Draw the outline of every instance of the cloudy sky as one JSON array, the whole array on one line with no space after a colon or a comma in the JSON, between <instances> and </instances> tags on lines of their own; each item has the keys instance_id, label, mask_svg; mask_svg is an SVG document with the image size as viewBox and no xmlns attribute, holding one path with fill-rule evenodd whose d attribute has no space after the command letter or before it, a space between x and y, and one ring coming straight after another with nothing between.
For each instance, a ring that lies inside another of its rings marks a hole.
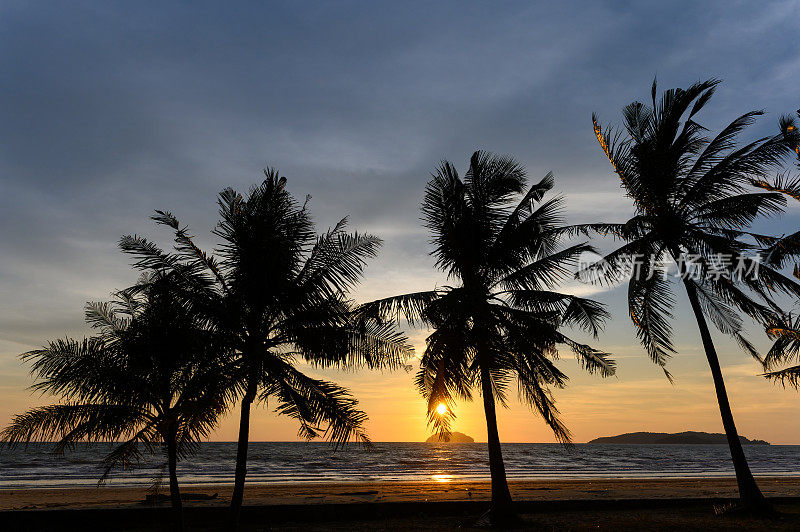
<instances>
[{"instance_id":1,"label":"cloudy sky","mask_svg":"<svg viewBox=\"0 0 800 532\"><path fill-rule=\"evenodd\" d=\"M408 2L240 3L201 3L27 2L8 0L0 8L0 421L46 399L28 392L31 381L16 355L56 337L87 334L81 307L136 279L115 243L123 233L165 238L147 219L154 208L169 209L191 226L203 246L214 247L209 232L216 220L215 194L227 185L243 190L259 180L263 166L278 166L298 198L310 193L312 210L321 230L348 214L353 228L379 234L386 244L356 295L361 300L431 287L443 280L434 268L417 209L430 171L444 158L463 168L476 148L514 155L525 164L532 180L553 169L572 221L618 221L631 211L593 135L590 117L594 110L606 124L618 121L622 105L647 97L654 74L665 89L712 77L725 80L700 118L713 131L750 109L766 109L766 115L744 135L747 140L776 132L777 117L800 107L800 57L796 43L799 2L521 2ZM627 317L620 289L595 293L615 315L598 344L618 355L619 377L606 381L583 375L568 357L561 364L573 380L556 398L577 441L624 431L722 430L711 381L686 302L679 296L673 386L644 356ZM800 443L797 393L777 388L756 375L760 369L730 342L719 338L720 352L740 433L778 443ZM370 416L370 433L375 440L404 441L427 437L424 404L412 387L412 373L325 374L351 387ZM499 416L503 441L553 441L542 421L515 402ZM253 421L253 440L294 440L297 428L265 407ZM486 439L480 405L458 405L455 429ZM786 216L763 223L775 234L795 229L800 218L794 207ZM233 416L217 430L214 439L236 439ZM425 331L409 331L419 349L424 345Z\"/></svg>"}]
</instances>

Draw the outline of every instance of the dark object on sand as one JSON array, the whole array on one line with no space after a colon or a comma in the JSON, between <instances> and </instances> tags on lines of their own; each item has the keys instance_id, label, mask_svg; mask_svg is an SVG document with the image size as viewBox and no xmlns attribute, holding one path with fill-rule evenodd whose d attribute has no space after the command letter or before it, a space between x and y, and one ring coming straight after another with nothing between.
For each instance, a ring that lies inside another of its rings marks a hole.
<instances>
[{"instance_id":1,"label":"dark object on sand","mask_svg":"<svg viewBox=\"0 0 800 532\"><path fill-rule=\"evenodd\" d=\"M184 501L194 501L213 500L218 497L218 492L211 495L200 493L181 493L181 499ZM157 494L148 494L142 502L145 503L154 503L169 502L170 498L168 495L159 493Z\"/></svg>"}]
</instances>

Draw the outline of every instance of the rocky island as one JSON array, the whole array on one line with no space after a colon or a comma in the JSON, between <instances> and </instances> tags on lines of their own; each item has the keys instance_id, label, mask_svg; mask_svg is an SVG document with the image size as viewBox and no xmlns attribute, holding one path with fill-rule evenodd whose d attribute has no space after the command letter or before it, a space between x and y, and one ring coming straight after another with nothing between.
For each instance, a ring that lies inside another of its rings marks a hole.
<instances>
[{"instance_id":1,"label":"rocky island","mask_svg":"<svg viewBox=\"0 0 800 532\"><path fill-rule=\"evenodd\" d=\"M438 434L434 434L425 440L428 443L438 443L442 442L447 443L474 443L474 439L471 437L459 432L451 432L449 438L445 439L440 439Z\"/></svg>"},{"instance_id":2,"label":"rocky island","mask_svg":"<svg viewBox=\"0 0 800 532\"><path fill-rule=\"evenodd\" d=\"M673 433L639 432L629 433L613 436L596 438L588 442L591 444L658 444L662 445L667 444L727 444L726 434L689 431L685 432ZM743 445L769 445L769 443L763 440L753 440L740 436L740 440Z\"/></svg>"}]
</instances>

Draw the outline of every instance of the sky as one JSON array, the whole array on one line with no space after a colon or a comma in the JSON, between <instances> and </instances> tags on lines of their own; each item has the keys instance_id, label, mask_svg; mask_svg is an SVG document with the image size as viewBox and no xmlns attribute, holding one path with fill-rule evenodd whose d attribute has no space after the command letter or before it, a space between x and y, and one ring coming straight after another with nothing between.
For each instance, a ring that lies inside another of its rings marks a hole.
<instances>
[{"instance_id":1,"label":"sky","mask_svg":"<svg viewBox=\"0 0 800 532\"><path fill-rule=\"evenodd\" d=\"M463 171L475 148L513 155L525 165L532 181L553 170L571 222L622 221L632 210L592 133L592 111L606 124L618 123L623 105L648 98L654 75L662 88L681 87L712 77L725 80L698 119L713 132L748 110L764 109L767 113L742 136L746 140L776 133L778 116L800 108L800 59L796 39L800 2L427 2L205 3L36 2L5 0L0 10L0 425L31 406L49 402L27 389L32 381L17 356L52 339L91 333L83 322L83 306L135 281L136 275L116 246L120 235L137 233L167 244L169 236L147 219L154 209L169 209L192 229L202 247L214 248L215 195L228 185L243 191L260 180L264 166L279 167L296 197L312 196L310 207L321 231L348 214L351 228L379 235L385 244L354 295L359 301L430 288L445 282L429 254L428 237L419 220L419 205L429 173L445 158ZM625 308L623 288L607 290L572 283L566 288L606 302L614 317L594 345L615 353L619 375L608 380L583 374L568 352L558 364L571 376L568 388L556 392L557 403L577 443L602 435L636 431L722 430L711 379L686 299L677 291L675 354L669 366L676 379L671 385L639 346ZM740 435L800 445L800 396L759 378L759 365L719 334L715 335ZM369 416L368 431L375 441L419 441L427 437L425 402L413 387L413 371L345 373L305 369L348 386ZM502 442L552 442L553 437L540 418L516 400L498 414ZM297 425L262 405L252 419L251 440L297 440ZM486 441L481 401L456 405L454 429ZM793 205L783 217L761 222L761 229L778 234L796 230L800 217ZM212 435L214 440L236 440L237 408ZM408 330L419 353L424 349L425 330ZM752 339L762 350L770 344L753 328Z\"/></svg>"}]
</instances>

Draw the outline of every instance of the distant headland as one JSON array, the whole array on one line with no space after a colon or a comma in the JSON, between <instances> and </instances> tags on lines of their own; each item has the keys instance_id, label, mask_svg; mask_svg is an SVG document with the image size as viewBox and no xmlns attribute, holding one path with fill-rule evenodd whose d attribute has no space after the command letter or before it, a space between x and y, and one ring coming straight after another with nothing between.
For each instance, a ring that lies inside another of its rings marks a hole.
<instances>
[{"instance_id":1,"label":"distant headland","mask_svg":"<svg viewBox=\"0 0 800 532\"><path fill-rule=\"evenodd\" d=\"M587 443L594 444L689 444L727 444L726 434L689 431L684 432L674 433L636 432L612 436L595 438ZM740 440L743 445L769 445L769 442L762 440L753 440L740 436Z\"/></svg>"},{"instance_id":2,"label":"distant headland","mask_svg":"<svg viewBox=\"0 0 800 532\"><path fill-rule=\"evenodd\" d=\"M426 439L426 443L438 443L442 442L451 443L474 443L475 440L471 437L462 433L458 432L451 432L449 438L444 439L440 439L438 434L435 434Z\"/></svg>"}]
</instances>

